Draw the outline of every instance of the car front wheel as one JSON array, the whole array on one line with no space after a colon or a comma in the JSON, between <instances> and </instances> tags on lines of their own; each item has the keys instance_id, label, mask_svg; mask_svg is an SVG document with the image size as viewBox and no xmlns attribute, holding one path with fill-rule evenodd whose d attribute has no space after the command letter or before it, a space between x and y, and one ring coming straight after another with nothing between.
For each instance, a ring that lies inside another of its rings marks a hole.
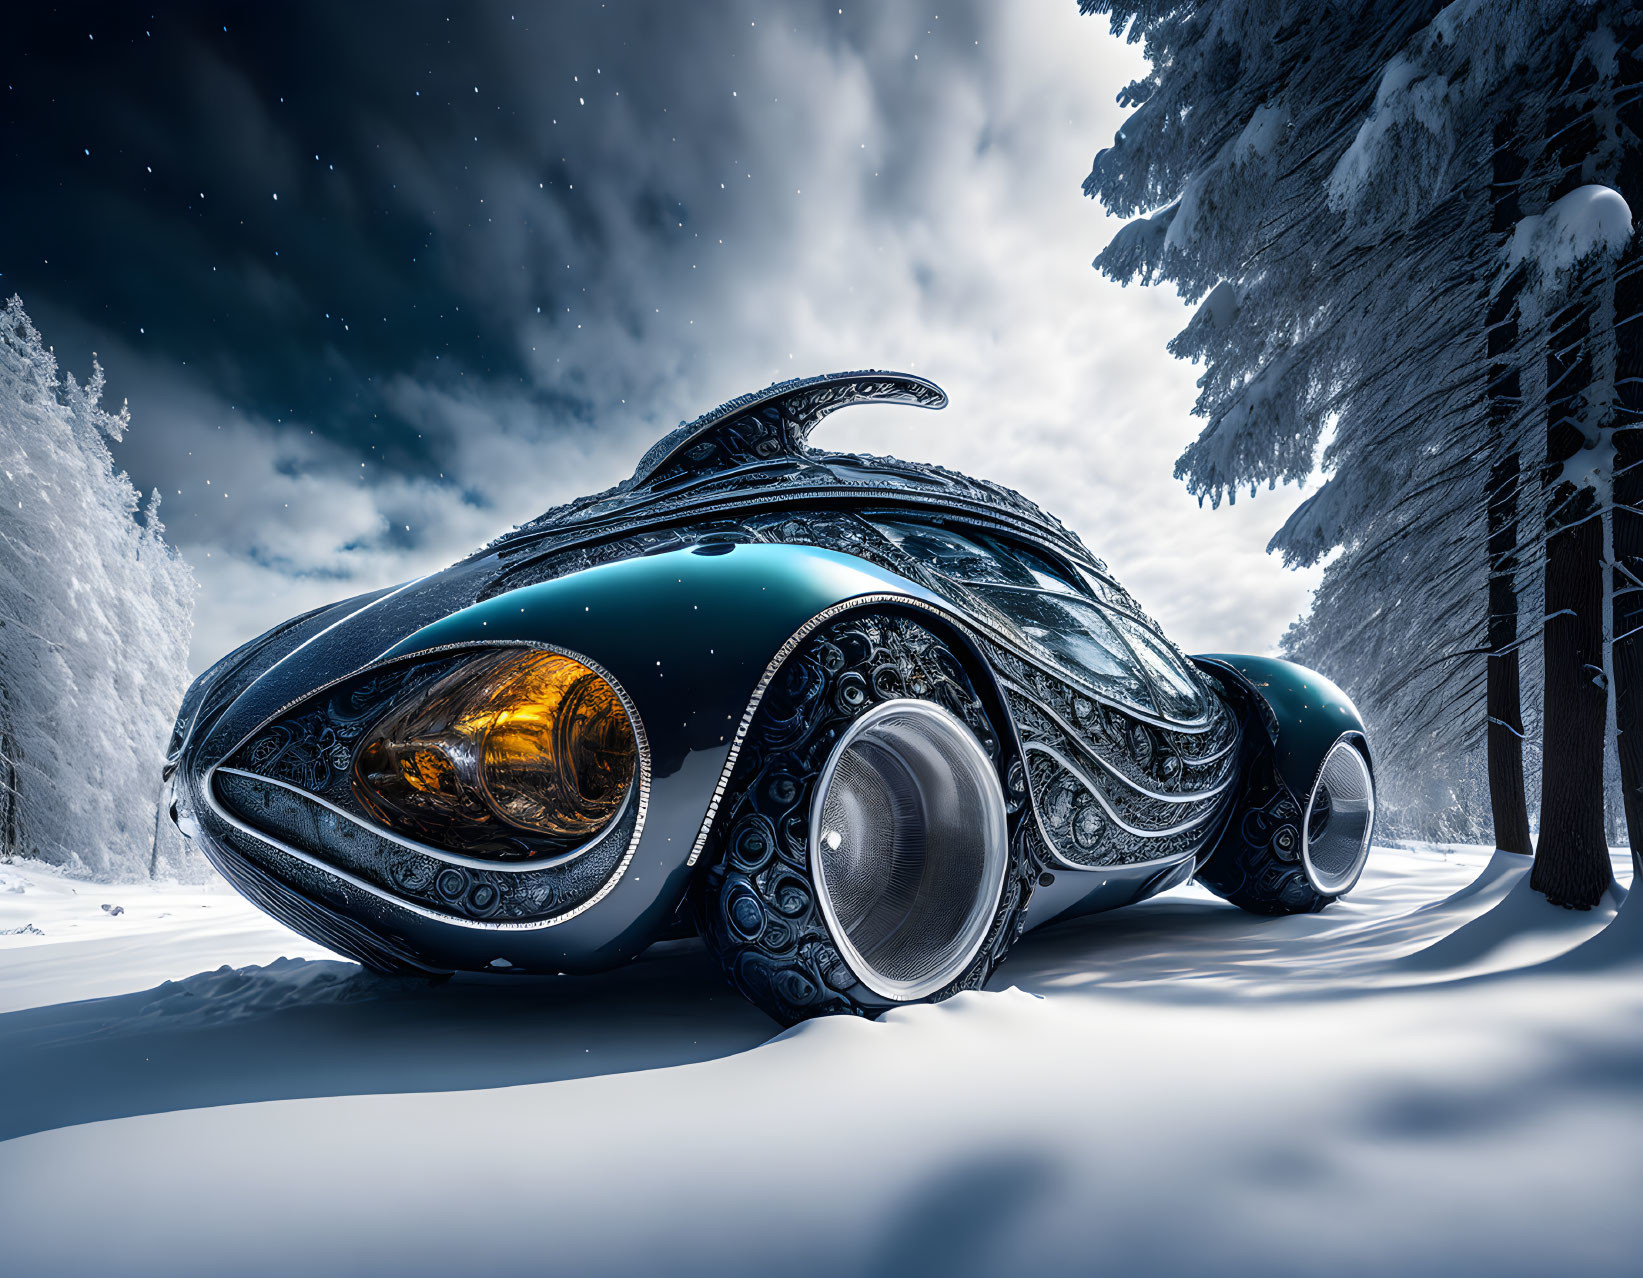
<instances>
[{"instance_id":1,"label":"car front wheel","mask_svg":"<svg viewBox=\"0 0 1643 1278\"><path fill-rule=\"evenodd\" d=\"M1024 925L1025 907L1039 870L1028 834L1025 779L997 710L976 688L957 645L913 614L848 613L809 635L775 673L748 727L707 847L696 899L700 931L737 989L783 1024L826 1013L878 1014L896 1005L941 999L984 984Z\"/></svg>"}]
</instances>

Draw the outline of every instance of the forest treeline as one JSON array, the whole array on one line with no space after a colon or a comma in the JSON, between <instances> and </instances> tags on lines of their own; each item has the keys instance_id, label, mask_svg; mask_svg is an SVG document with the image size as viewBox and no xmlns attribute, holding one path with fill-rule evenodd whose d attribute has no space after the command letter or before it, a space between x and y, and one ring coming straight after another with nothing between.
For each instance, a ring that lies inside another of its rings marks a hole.
<instances>
[{"instance_id":1,"label":"forest treeline","mask_svg":"<svg viewBox=\"0 0 1643 1278\"><path fill-rule=\"evenodd\" d=\"M84 384L65 374L15 296L0 311L0 593L0 856L35 857L111 880L178 872L186 853L174 825L160 819L161 770L168 733L186 685L195 587L193 573L164 538L157 490L139 510L139 494L109 452L131 424L124 406L115 414L101 406L104 378L99 366Z\"/></svg>"},{"instance_id":2,"label":"forest treeline","mask_svg":"<svg viewBox=\"0 0 1643 1278\"><path fill-rule=\"evenodd\" d=\"M1340 679L1370 720L1390 824L1409 833L1471 835L1468 812L1487 812L1499 848L1534 856L1533 885L1555 902L1587 908L1610 887L1605 775L1635 856L1643 837L1643 263L1632 218L1643 206L1643 6L1611 0L1236 0L1079 0L1145 51L1152 70L1120 93L1131 114L1086 178L1085 191L1128 221L1094 263L1118 281L1170 282L1199 306L1169 349L1204 366L1196 410L1207 422L1176 466L1191 492L1216 504L1263 485L1321 481L1270 541L1288 564L1324 566L1313 606L1284 639L1285 652Z\"/></svg>"}]
</instances>

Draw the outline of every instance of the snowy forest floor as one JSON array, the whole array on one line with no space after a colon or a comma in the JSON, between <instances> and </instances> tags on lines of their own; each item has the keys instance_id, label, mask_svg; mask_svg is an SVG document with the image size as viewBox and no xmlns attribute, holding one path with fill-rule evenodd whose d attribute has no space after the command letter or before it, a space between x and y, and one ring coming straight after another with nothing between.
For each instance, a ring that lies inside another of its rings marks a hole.
<instances>
[{"instance_id":1,"label":"snowy forest floor","mask_svg":"<svg viewBox=\"0 0 1643 1278\"><path fill-rule=\"evenodd\" d=\"M893 1013L878 1023L829 1018L783 1033L726 988L697 942L667 943L626 969L597 978L459 978L443 986L375 978L280 929L221 885L97 886L32 866L0 866L0 1143L0 1251L13 1274L922 1273L1518 1274L1635 1273L1643 1244L1643 945L1578 946L1613 914L1560 912L1518 890L1524 867L1476 848L1377 849L1356 892L1319 916L1261 920L1188 887L1129 910L1055 925L1024 938L987 991Z\"/></svg>"}]
</instances>

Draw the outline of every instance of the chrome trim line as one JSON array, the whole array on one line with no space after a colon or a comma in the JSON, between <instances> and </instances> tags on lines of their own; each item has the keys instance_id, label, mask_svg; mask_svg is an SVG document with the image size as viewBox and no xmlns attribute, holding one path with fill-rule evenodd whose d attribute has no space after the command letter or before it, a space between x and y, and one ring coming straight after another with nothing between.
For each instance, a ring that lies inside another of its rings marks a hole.
<instances>
[{"instance_id":1,"label":"chrome trim line","mask_svg":"<svg viewBox=\"0 0 1643 1278\"><path fill-rule=\"evenodd\" d=\"M210 774L236 776L283 789L328 810L371 834L408 849L451 864L489 871L525 872L561 866L582 856L600 842L603 833L596 835L577 848L550 858L508 861L492 860L450 851L404 837L361 816L291 783L239 768L217 765ZM619 822L634 797L631 788L615 812L607 821L605 829Z\"/></svg>"},{"instance_id":2,"label":"chrome trim line","mask_svg":"<svg viewBox=\"0 0 1643 1278\"><path fill-rule=\"evenodd\" d=\"M870 491L880 496L874 507L904 504L942 509L947 499L902 491L887 499L882 490L866 485L836 485L823 488L808 488L741 501L720 501L710 507L668 511L665 516L634 520L576 538L532 558L523 558L503 569L499 577L540 559L548 559L581 547L613 541L630 534L676 525L683 529L694 519L753 506L777 504L808 496L844 499L841 488ZM1019 640L978 617L970 616L963 623L969 633L979 633L1030 665L1074 687L1088 697L1156 727L1189 734L1208 732L1213 727L1212 702L1200 718L1189 720L1173 720L1154 711L1149 712L1088 686L1070 667L1062 667L1022 646ZM981 522L1031 536L1046 537L1047 529L1033 526L977 502L956 498L952 500L971 505ZM561 528L555 525L531 534L533 542L577 527L573 524ZM1113 609L1151 630L1152 625L1128 609ZM833 551L859 560L881 572L890 571L849 551ZM1106 570L1093 568L1093 558L1074 562L1108 577ZM498 545L487 551L514 553L515 547ZM798 544L802 543L770 542L762 544ZM1059 543L1061 534L1052 534ZM942 612L951 621L954 615ZM1110 606L1089 600L1104 608ZM1058 544L1056 553L1064 553Z\"/></svg>"},{"instance_id":3,"label":"chrome trim line","mask_svg":"<svg viewBox=\"0 0 1643 1278\"><path fill-rule=\"evenodd\" d=\"M1153 726L1189 735L1198 735L1210 731L1215 724L1208 710L1199 720L1187 721L1172 720L1144 710L1105 693L1099 692L1080 680L1070 666L1059 668L1019 644L982 618L972 618L968 624L991 641L1010 651L1012 655L1057 680L1073 687L1088 698Z\"/></svg>"},{"instance_id":4,"label":"chrome trim line","mask_svg":"<svg viewBox=\"0 0 1643 1278\"><path fill-rule=\"evenodd\" d=\"M949 610L913 596L881 593L862 596L836 604L809 620L784 643L762 673L738 727L686 864L692 868L700 858L753 718L779 667L814 630L843 611L876 604L902 606L934 615L963 634L973 634L982 627L973 619L965 620ZM1044 828L1037 797L1028 777L1028 800L1041 837L1062 868L1087 872L1122 867L1171 864L1183 858L1175 855L1144 861L1088 865L1067 860ZM1057 679L1065 678L988 629L983 635ZM1152 832L1137 830L1113 816L1114 823L1132 833L1154 838L1189 829L1203 821L1195 821L1174 829ZM1111 809L1082 770L1066 765L1096 796L1110 815ZM1027 748L1006 705L1010 732L1023 756ZM1104 697L1091 698L1138 718L1146 718ZM1208 731L1209 724L1199 729L1182 729L1179 725L1151 720L1156 725L1190 733ZM989 660L988 673L1001 690L1006 682Z\"/></svg>"},{"instance_id":5,"label":"chrome trim line","mask_svg":"<svg viewBox=\"0 0 1643 1278\"><path fill-rule=\"evenodd\" d=\"M1169 803L1188 803L1213 797L1230 787L1236 779L1235 773L1213 788L1188 794L1158 792L1143 786L1118 771L1115 766L1092 751L1084 751L1093 759L1127 787L1150 798ZM998 676L1000 687L1018 695L1050 719L1071 738L1076 741L1083 735L1080 730L1067 723L1053 708L1006 678ZM1230 743L1213 754L1192 760L1190 766L1196 767L1213 763L1223 758L1235 748L1238 740L1235 736Z\"/></svg>"},{"instance_id":6,"label":"chrome trim line","mask_svg":"<svg viewBox=\"0 0 1643 1278\"><path fill-rule=\"evenodd\" d=\"M1040 743L1029 742L1024 744L1024 751L1040 753L1053 759L1091 793L1106 812L1109 819L1121 829L1137 837L1153 839L1184 833L1202 825L1220 814L1213 807L1203 815L1170 827L1148 830L1131 825L1119 817L1093 780L1079 767L1054 748Z\"/></svg>"},{"instance_id":7,"label":"chrome trim line","mask_svg":"<svg viewBox=\"0 0 1643 1278\"><path fill-rule=\"evenodd\" d=\"M1079 873L1109 873L1117 871L1164 868L1196 857L1202 849L1139 861L1112 861L1087 864L1073 861L1067 858L1044 828L1037 806L1033 801L1033 819L1048 852L1054 860L1057 871L1062 870Z\"/></svg>"},{"instance_id":8,"label":"chrome trim line","mask_svg":"<svg viewBox=\"0 0 1643 1278\"><path fill-rule=\"evenodd\" d=\"M1309 789L1301 827L1301 861L1304 873L1314 890L1325 896L1338 897L1350 891L1360 879L1373 845L1374 822L1377 810L1375 781L1368 758L1354 743L1362 737L1358 732L1342 733L1324 753ZM1355 870L1337 886L1326 886L1316 871L1310 856L1310 839L1308 833L1312 813L1320 784L1329 759L1342 746L1354 752L1368 782L1369 819L1363 847L1358 856Z\"/></svg>"},{"instance_id":9,"label":"chrome trim line","mask_svg":"<svg viewBox=\"0 0 1643 1278\"><path fill-rule=\"evenodd\" d=\"M1104 619L1107 612L1124 617L1142 630L1153 634L1162 643L1168 643L1151 626L1125 609L1116 608L1075 592L1064 592L1037 586L1023 586L1007 582L970 583L962 579L940 574L972 594L980 594L979 587L984 585L987 590L1072 599L1095 610ZM1196 690L1204 709L1191 719L1171 719L1159 709L1158 682L1145 663L1137 657L1135 645L1124 631L1108 622L1110 628L1142 679L1151 697L1160 722L1169 723L1175 730L1187 730L1193 727L1207 728L1212 719L1212 703L1207 690ZM1129 712L1145 715L1149 712L1129 705ZM991 600L987 600L988 604L1001 612Z\"/></svg>"},{"instance_id":10,"label":"chrome trim line","mask_svg":"<svg viewBox=\"0 0 1643 1278\"><path fill-rule=\"evenodd\" d=\"M222 757L229 758L247 741L284 713L337 685L380 666L402 661L420 660L439 653L486 648L529 648L554 653L582 663L610 684L630 716L639 758L636 823L624 856L599 889L589 899L560 914L543 919L523 920L476 920L432 910L394 894L253 827L229 812L216 797L214 779L222 764L212 765L197 787L213 812L228 824L308 864L393 905L432 920L482 931L537 931L569 921L592 907L613 891L631 863L643 833L649 804L652 762L644 724L625 689L601 665L571 650L529 640L481 640L443 645L389 658L383 656L298 698L264 720ZM400 839L385 830L372 827L372 832L424 854L432 849ZM481 869L497 869L496 863L480 862ZM570 855L579 855L592 843ZM298 791L322 803L306 791Z\"/></svg>"},{"instance_id":11,"label":"chrome trim line","mask_svg":"<svg viewBox=\"0 0 1643 1278\"><path fill-rule=\"evenodd\" d=\"M1135 869L1164 868L1198 856L1202 849L1136 861L1110 861L1090 863L1075 862L1066 856L1044 826L1041 812L1032 791L1031 775L1027 779L1031 815L1040 838L1058 870L1082 873L1105 873Z\"/></svg>"},{"instance_id":12,"label":"chrome trim line","mask_svg":"<svg viewBox=\"0 0 1643 1278\"><path fill-rule=\"evenodd\" d=\"M898 594L876 593L854 598L831 606L804 623L780 648L761 674L739 724L685 866L694 866L699 859L754 716L768 687L781 665L811 633L836 615L846 611L875 604L887 604L913 608L927 612L966 633L964 625L957 617L916 597Z\"/></svg>"},{"instance_id":13,"label":"chrome trim line","mask_svg":"<svg viewBox=\"0 0 1643 1278\"><path fill-rule=\"evenodd\" d=\"M201 674L200 679L211 679L202 688L187 726L181 735L175 754L167 753L166 760L169 765L178 762L192 741L208 703L225 675L236 674L279 638L333 605L323 605L290 619L228 653ZM214 709L213 722L221 717L233 704L234 697ZM240 696L263 677L265 670L256 674L241 692ZM239 662L229 667L229 659L244 652ZM355 615L370 604L355 610Z\"/></svg>"},{"instance_id":14,"label":"chrome trim line","mask_svg":"<svg viewBox=\"0 0 1643 1278\"><path fill-rule=\"evenodd\" d=\"M434 572L409 581L376 597L360 607L313 634L261 672L247 687L248 691L269 674L308 646L332 631L380 604L440 574Z\"/></svg>"}]
</instances>

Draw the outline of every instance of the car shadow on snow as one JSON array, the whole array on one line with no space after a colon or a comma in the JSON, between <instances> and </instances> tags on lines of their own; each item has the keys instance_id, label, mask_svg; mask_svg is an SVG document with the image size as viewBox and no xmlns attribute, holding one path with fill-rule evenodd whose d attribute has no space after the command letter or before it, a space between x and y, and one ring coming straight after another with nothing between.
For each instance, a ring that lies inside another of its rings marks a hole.
<instances>
[{"instance_id":1,"label":"car shadow on snow","mask_svg":"<svg viewBox=\"0 0 1643 1278\"><path fill-rule=\"evenodd\" d=\"M0 1139L106 1119L218 1105L323 1096L488 1088L665 1067L720 1057L758 1045L778 1031L773 1022L726 986L717 966L696 940L661 943L621 970L592 977L457 977L444 984L376 976L349 962L281 959L264 967L223 968L131 994L34 1008L0 1016Z\"/></svg>"},{"instance_id":2,"label":"car shadow on snow","mask_svg":"<svg viewBox=\"0 0 1643 1278\"><path fill-rule=\"evenodd\" d=\"M0 1013L0 1139L101 1120L211 1106L324 1096L477 1089L651 1069L714 1059L756 1047L780 1032L777 1025L728 986L699 939L658 943L624 968L593 976L459 975L444 983L375 975L348 961L282 958L264 966L222 967L133 993ZM1184 938L1204 929L1215 935L1239 914L1194 901L1059 924L1021 939L989 987L1066 994L1066 983L1102 982L1123 972L1165 979L1193 960Z\"/></svg>"},{"instance_id":3,"label":"car shadow on snow","mask_svg":"<svg viewBox=\"0 0 1643 1278\"><path fill-rule=\"evenodd\" d=\"M665 1067L714 1059L756 1047L780 1032L777 1025L728 986L699 939L659 943L623 969L588 977L460 975L444 983L375 975L348 961L281 958L264 966L224 967L128 994L25 1009L0 1015L0 1139L107 1119L221 1105L328 1096L500 1087ZM1193 902L1184 911L1145 911L1157 917L1083 919L1023 938L989 985L1053 993L1059 976L1110 977L1125 968L1164 977L1180 965L1183 936L1232 921L1216 907ZM1138 951L1156 955L1156 968Z\"/></svg>"},{"instance_id":4,"label":"car shadow on snow","mask_svg":"<svg viewBox=\"0 0 1643 1278\"><path fill-rule=\"evenodd\" d=\"M776 1024L728 987L699 940L659 943L627 967L587 978L460 975L445 983L377 976L345 960L279 959L265 966L222 967L140 992L0 1013L0 1139L106 1119L219 1105L326 1096L489 1088L658 1068L714 1059L756 1047L779 1032ZM1191 997L1185 991L1295 945L1304 921L1255 919L1219 902L1162 897L1129 910L1057 923L1021 939L989 984L1056 997L1126 988L1149 997Z\"/></svg>"},{"instance_id":5,"label":"car shadow on snow","mask_svg":"<svg viewBox=\"0 0 1643 1278\"><path fill-rule=\"evenodd\" d=\"M105 1119L208 1106L310 1097L502 1087L689 1064L746 1051L774 1037L779 1027L728 987L700 940L659 943L625 968L589 977L459 976L444 984L376 976L347 961L281 959L262 967L219 968L137 993L0 1013L0 1139ZM1444 899L1350 897L1326 915L1261 918L1199 895L1173 893L1114 913L1058 921L1021 939L988 984L1061 999L1089 995L1188 1003L1257 997L1338 998L1364 995L1410 982L1408 954L1450 932L1488 902L1462 891Z\"/></svg>"},{"instance_id":6,"label":"car shadow on snow","mask_svg":"<svg viewBox=\"0 0 1643 1278\"><path fill-rule=\"evenodd\" d=\"M1249 964L1284 958L1306 942L1310 919L1254 917L1224 903L1172 894L1123 909L1080 918L1060 919L1020 939L990 983L995 989L1013 986L1044 996L1062 996L1085 989L1109 994L1122 990L1140 990L1148 997L1192 998L1210 986L1237 979Z\"/></svg>"}]
</instances>

